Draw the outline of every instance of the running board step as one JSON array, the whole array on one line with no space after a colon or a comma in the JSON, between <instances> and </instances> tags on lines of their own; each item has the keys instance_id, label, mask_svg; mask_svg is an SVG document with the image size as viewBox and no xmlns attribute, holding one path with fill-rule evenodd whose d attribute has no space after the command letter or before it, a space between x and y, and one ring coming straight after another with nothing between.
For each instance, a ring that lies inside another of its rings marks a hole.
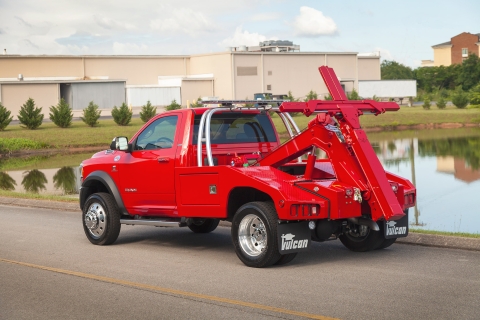
<instances>
[{"instance_id":1,"label":"running board step","mask_svg":"<svg viewBox=\"0 0 480 320\"><path fill-rule=\"evenodd\" d=\"M182 220L175 220L167 219L163 220L143 219L120 219L120 223L122 224L131 225L143 225L159 227L182 227L187 226L186 222L184 218L180 219Z\"/></svg>"}]
</instances>

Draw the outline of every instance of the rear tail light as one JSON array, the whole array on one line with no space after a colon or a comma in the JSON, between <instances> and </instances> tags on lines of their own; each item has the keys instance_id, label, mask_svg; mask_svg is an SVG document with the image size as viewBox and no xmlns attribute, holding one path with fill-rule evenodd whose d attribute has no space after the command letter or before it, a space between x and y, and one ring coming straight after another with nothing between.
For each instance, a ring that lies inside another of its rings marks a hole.
<instances>
[{"instance_id":1,"label":"rear tail light","mask_svg":"<svg viewBox=\"0 0 480 320\"><path fill-rule=\"evenodd\" d=\"M297 217L301 216L305 217L310 216L318 216L320 212L320 206L317 204L292 204L290 208L290 215L294 217Z\"/></svg>"},{"instance_id":2,"label":"rear tail light","mask_svg":"<svg viewBox=\"0 0 480 320\"><path fill-rule=\"evenodd\" d=\"M415 203L415 194L413 193L408 193L410 194L405 194L404 199L404 203L405 207L410 207L414 205Z\"/></svg>"}]
</instances>

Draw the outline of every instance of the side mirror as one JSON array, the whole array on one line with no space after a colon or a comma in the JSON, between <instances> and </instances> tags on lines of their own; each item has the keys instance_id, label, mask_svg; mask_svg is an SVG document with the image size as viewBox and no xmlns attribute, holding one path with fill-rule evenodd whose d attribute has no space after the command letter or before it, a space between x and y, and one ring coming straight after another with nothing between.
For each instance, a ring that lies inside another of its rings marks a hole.
<instances>
[{"instance_id":1,"label":"side mirror","mask_svg":"<svg viewBox=\"0 0 480 320\"><path fill-rule=\"evenodd\" d=\"M115 137L112 141L110 147L111 150L128 151L129 151L128 138L127 140L127 137L120 136L122 137Z\"/></svg>"}]
</instances>

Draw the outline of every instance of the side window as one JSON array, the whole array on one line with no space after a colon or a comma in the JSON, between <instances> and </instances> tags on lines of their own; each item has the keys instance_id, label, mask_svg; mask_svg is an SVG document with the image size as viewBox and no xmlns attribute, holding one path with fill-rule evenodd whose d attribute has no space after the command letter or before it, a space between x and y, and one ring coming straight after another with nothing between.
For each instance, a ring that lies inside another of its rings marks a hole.
<instances>
[{"instance_id":1,"label":"side window","mask_svg":"<svg viewBox=\"0 0 480 320\"><path fill-rule=\"evenodd\" d=\"M166 116L158 119L152 123L146 128L142 132L138 137L134 146L134 150L146 150L161 149L172 148L175 134L176 125L178 120L178 116Z\"/></svg>"}]
</instances>

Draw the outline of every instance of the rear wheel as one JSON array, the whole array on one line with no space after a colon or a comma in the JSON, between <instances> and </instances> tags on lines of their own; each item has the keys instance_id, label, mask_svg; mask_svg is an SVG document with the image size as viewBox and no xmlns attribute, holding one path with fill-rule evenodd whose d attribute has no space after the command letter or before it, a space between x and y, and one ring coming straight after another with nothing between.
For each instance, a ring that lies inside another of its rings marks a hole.
<instances>
[{"instance_id":1,"label":"rear wheel","mask_svg":"<svg viewBox=\"0 0 480 320\"><path fill-rule=\"evenodd\" d=\"M212 219L190 218L192 219L188 219L187 225L192 232L197 233L209 233L215 230L217 227L219 223L219 219Z\"/></svg>"},{"instance_id":2,"label":"rear wheel","mask_svg":"<svg viewBox=\"0 0 480 320\"><path fill-rule=\"evenodd\" d=\"M274 206L269 202L250 202L239 208L233 219L231 228L232 238L236 253L239 258L246 266L259 268L269 266L278 262L282 257L278 250L277 231L278 219Z\"/></svg>"},{"instance_id":3,"label":"rear wheel","mask_svg":"<svg viewBox=\"0 0 480 320\"><path fill-rule=\"evenodd\" d=\"M384 249L394 244L397 239L398 238L394 238L386 239L384 237L384 239L382 242L376 249ZM379 221L378 223L380 230L380 234L381 232L382 236L385 234L384 228L384 223L383 221Z\"/></svg>"},{"instance_id":4,"label":"rear wheel","mask_svg":"<svg viewBox=\"0 0 480 320\"><path fill-rule=\"evenodd\" d=\"M291 253L287 254L281 255L280 259L274 264L276 265L283 265L288 263L292 261L296 257L297 253Z\"/></svg>"},{"instance_id":5,"label":"rear wheel","mask_svg":"<svg viewBox=\"0 0 480 320\"><path fill-rule=\"evenodd\" d=\"M374 250L378 248L383 242L385 240L382 233L379 231L373 231L368 227L363 225L349 224L347 232L339 236L340 240L345 247L352 251L358 252L362 252Z\"/></svg>"},{"instance_id":6,"label":"rear wheel","mask_svg":"<svg viewBox=\"0 0 480 320\"><path fill-rule=\"evenodd\" d=\"M119 211L113 197L107 193L95 193L90 196L85 203L82 215L83 228L86 235L90 242L97 245L109 245L116 241L118 237L121 228Z\"/></svg>"}]
</instances>

